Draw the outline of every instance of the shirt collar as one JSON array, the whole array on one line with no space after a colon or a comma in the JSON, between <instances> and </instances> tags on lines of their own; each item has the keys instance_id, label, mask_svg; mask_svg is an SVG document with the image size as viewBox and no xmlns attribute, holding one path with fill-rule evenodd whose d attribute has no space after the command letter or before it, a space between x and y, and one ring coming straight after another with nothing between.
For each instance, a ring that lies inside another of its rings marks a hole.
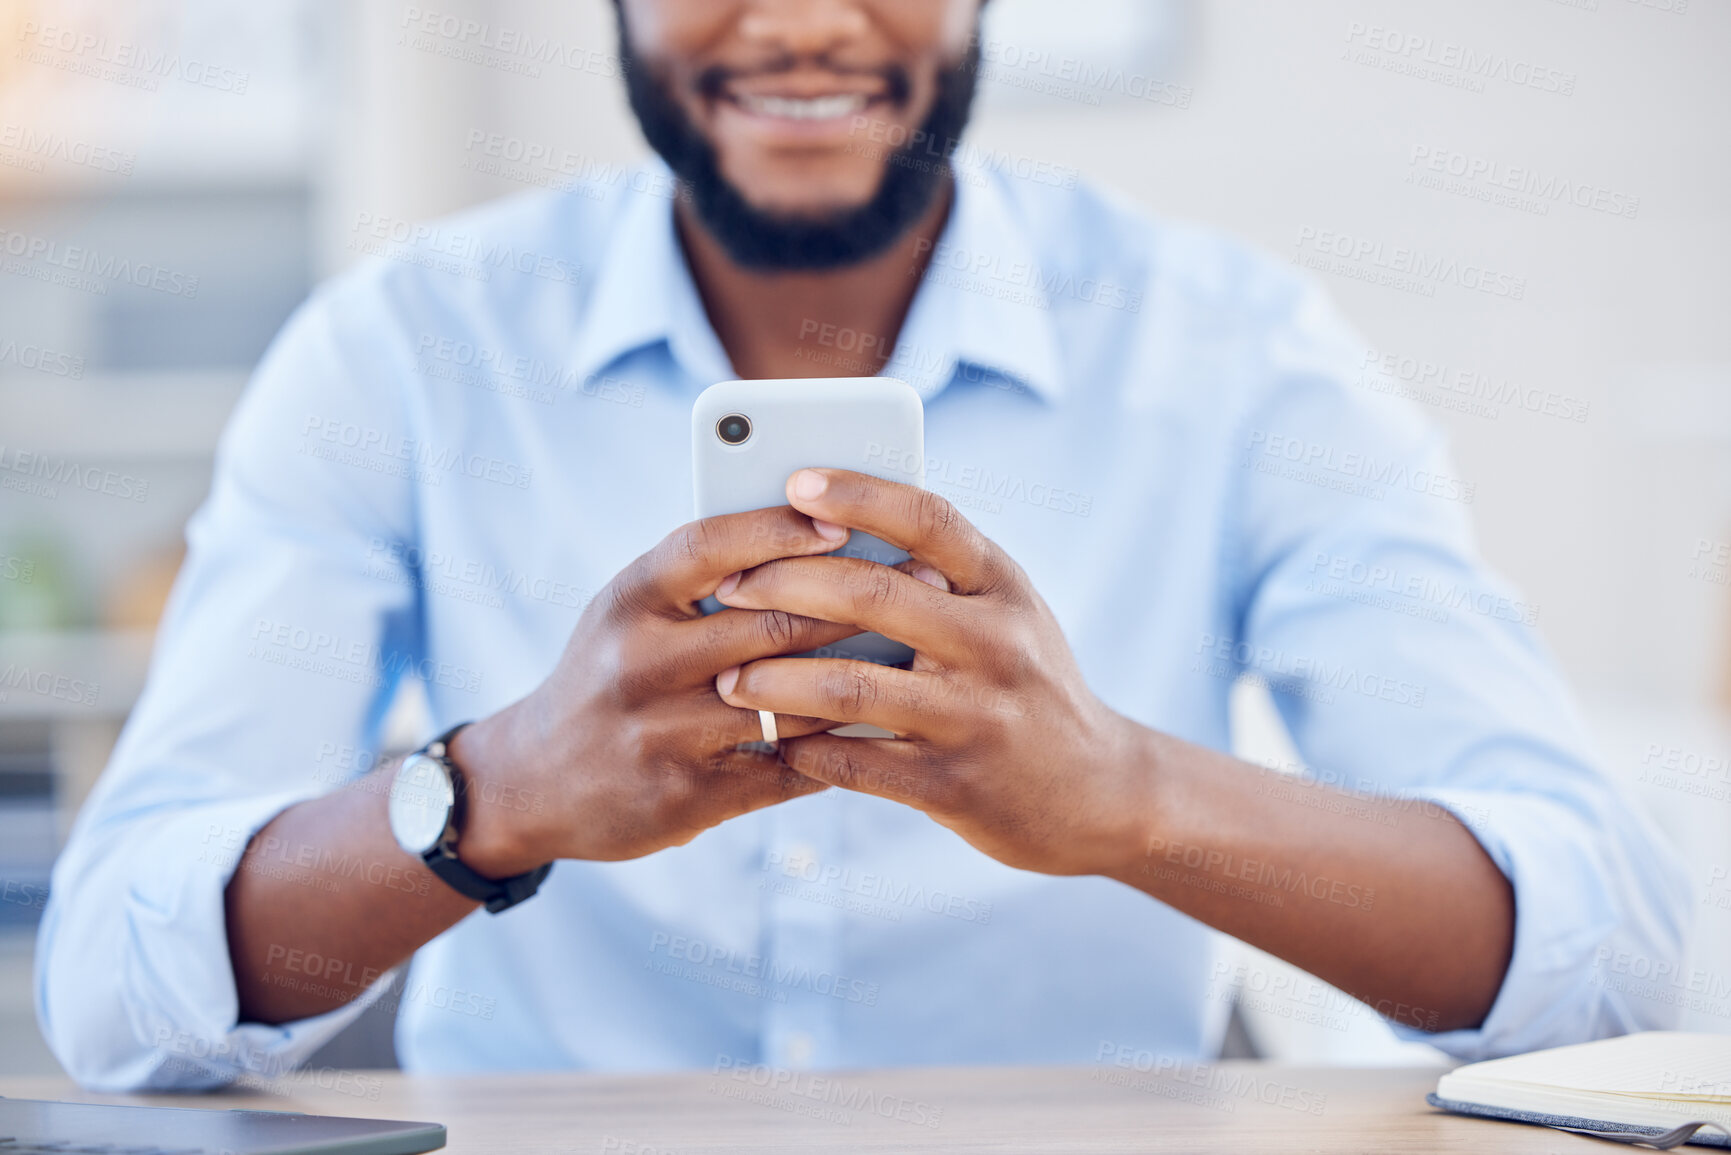
<instances>
[{"instance_id":1,"label":"shirt collar","mask_svg":"<svg viewBox=\"0 0 1731 1155\"><path fill-rule=\"evenodd\" d=\"M908 381L927 401L947 387L962 369L969 380L981 370L1024 386L1051 403L1064 393L1058 342L1049 299L1040 286L1040 266L1023 224L1017 219L997 178L958 168L955 203L901 331L894 355L884 372ZM735 376L729 359L709 322L677 237L671 197L630 191L601 261L573 346L572 367L585 381L638 349L665 343L677 362L703 385ZM656 161L658 181L645 182L659 188L672 188L671 175Z\"/></svg>"},{"instance_id":2,"label":"shirt collar","mask_svg":"<svg viewBox=\"0 0 1731 1155\"><path fill-rule=\"evenodd\" d=\"M968 379L979 379L971 370L984 370L1027 388L1048 402L1058 402L1065 393L1059 345L1049 299L1041 285L1041 267L1024 225L1016 216L997 178L958 166L954 206L902 329L895 354L884 372L908 381L928 400L948 385L960 369Z\"/></svg>"},{"instance_id":3,"label":"shirt collar","mask_svg":"<svg viewBox=\"0 0 1731 1155\"><path fill-rule=\"evenodd\" d=\"M728 357L707 318L676 233L671 195L627 190L624 205L613 226L573 344L572 367L586 381L627 355L644 348L666 343L675 360L694 378L706 385L735 376ZM641 182L647 189L672 190L673 178L659 161L650 167L652 179Z\"/></svg>"}]
</instances>

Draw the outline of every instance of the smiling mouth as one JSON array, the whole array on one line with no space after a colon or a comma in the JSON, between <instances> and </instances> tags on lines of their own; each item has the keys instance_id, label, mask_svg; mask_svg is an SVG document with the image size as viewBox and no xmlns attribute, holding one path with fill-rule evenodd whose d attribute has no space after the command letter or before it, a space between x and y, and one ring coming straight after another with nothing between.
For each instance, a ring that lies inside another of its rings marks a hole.
<instances>
[{"instance_id":1,"label":"smiling mouth","mask_svg":"<svg viewBox=\"0 0 1731 1155\"><path fill-rule=\"evenodd\" d=\"M777 95L737 93L728 97L733 103L751 115L769 118L807 122L840 119L861 113L874 102L872 97L858 93L803 97Z\"/></svg>"}]
</instances>

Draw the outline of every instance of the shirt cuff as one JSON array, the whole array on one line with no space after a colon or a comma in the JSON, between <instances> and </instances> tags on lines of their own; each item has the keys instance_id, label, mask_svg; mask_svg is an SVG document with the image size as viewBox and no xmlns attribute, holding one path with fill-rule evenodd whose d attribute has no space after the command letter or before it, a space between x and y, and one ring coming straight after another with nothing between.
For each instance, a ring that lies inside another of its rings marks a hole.
<instances>
[{"instance_id":1,"label":"shirt cuff","mask_svg":"<svg viewBox=\"0 0 1731 1155\"><path fill-rule=\"evenodd\" d=\"M256 833L287 808L309 798L304 792L254 797L195 808L157 824L137 852L154 863L182 862L183 869L140 871L127 891L121 982L135 1037L148 1048L144 1069L125 1081L130 1088L195 1089L281 1076L296 1067L380 997L396 975L394 970L375 977L358 997L335 1010L280 1026L238 1022L238 995L228 946L224 897L227 884ZM327 968L338 961L307 958L303 967L309 983L330 977ZM255 868L270 871L268 856Z\"/></svg>"},{"instance_id":2,"label":"shirt cuff","mask_svg":"<svg viewBox=\"0 0 1731 1155\"><path fill-rule=\"evenodd\" d=\"M1654 867L1632 865L1622 840L1642 837L1606 814L1586 817L1577 798L1568 804L1550 797L1486 790L1417 791L1412 797L1447 809L1469 829L1513 887L1515 903L1515 944L1500 991L1480 1027L1433 1033L1392 1020L1390 1024L1401 1038L1424 1042L1464 1061L1474 1061L1667 1025L1665 1013L1635 1007L1604 982L1598 962L1611 949L1632 949L1646 957L1681 956L1680 934L1661 912L1640 914L1637 879ZM1424 1008L1379 1007L1386 1017L1423 1022Z\"/></svg>"}]
</instances>

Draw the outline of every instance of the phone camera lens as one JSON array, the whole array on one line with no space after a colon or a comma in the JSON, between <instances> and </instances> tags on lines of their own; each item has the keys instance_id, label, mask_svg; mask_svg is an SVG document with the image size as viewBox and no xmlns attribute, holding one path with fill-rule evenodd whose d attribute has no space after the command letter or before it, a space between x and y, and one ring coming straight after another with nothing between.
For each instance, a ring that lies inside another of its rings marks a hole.
<instances>
[{"instance_id":1,"label":"phone camera lens","mask_svg":"<svg viewBox=\"0 0 1731 1155\"><path fill-rule=\"evenodd\" d=\"M741 445L751 437L752 425L748 418L739 414L730 414L722 418L717 424L717 434L721 441L729 445Z\"/></svg>"}]
</instances>

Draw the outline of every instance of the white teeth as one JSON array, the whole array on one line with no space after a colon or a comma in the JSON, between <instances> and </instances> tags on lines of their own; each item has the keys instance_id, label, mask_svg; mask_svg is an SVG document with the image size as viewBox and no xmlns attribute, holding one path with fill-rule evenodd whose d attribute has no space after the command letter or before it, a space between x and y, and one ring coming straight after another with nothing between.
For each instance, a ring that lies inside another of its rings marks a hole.
<instances>
[{"instance_id":1,"label":"white teeth","mask_svg":"<svg viewBox=\"0 0 1731 1155\"><path fill-rule=\"evenodd\" d=\"M806 98L797 98L763 95L742 95L737 99L743 108L754 115L799 120L825 120L848 116L864 110L868 102L866 96L853 94Z\"/></svg>"}]
</instances>

